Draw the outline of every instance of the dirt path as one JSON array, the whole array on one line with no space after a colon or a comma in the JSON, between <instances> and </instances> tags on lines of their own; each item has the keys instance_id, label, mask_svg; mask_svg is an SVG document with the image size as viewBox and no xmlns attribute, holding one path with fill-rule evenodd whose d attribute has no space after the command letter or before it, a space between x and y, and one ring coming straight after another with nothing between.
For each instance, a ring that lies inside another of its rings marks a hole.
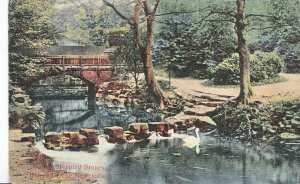
<instances>
[{"instance_id":1,"label":"dirt path","mask_svg":"<svg viewBox=\"0 0 300 184\"><path fill-rule=\"evenodd\" d=\"M27 134L21 133L21 130L9 130L9 168L10 182L12 183L19 184L50 183L55 183L74 184L91 183L96 182L90 180L68 177L68 173L61 171L54 171L52 165L52 159L42 154L34 148L34 146L29 142L18 142L22 138L20 137L29 136L33 134Z\"/></svg>"},{"instance_id":2,"label":"dirt path","mask_svg":"<svg viewBox=\"0 0 300 184\"><path fill-rule=\"evenodd\" d=\"M176 88L174 92L180 96L186 101L185 106L183 112L179 115L197 115L199 116L204 115L208 112L213 110L225 102L233 99L239 95L239 86L233 86L216 87L204 85L207 80L200 80L189 78L172 78L171 85ZM293 98L300 98L300 74L282 74L280 75L288 80L278 83L259 86L254 86L253 88L255 95L251 100L254 101L260 101L264 102L273 101L289 100ZM163 77L158 77L159 80L168 80L167 78Z\"/></svg>"},{"instance_id":3,"label":"dirt path","mask_svg":"<svg viewBox=\"0 0 300 184\"><path fill-rule=\"evenodd\" d=\"M278 83L259 86L255 86L253 87L255 95L254 99L257 100L261 99L265 97L282 95L288 95L292 96L296 98L300 98L300 74L281 74L281 76L285 77L288 81ZM200 80L188 78L177 78L172 80L172 86L176 87L180 91L183 93L192 93L199 92L211 94L224 95L236 97L239 93L239 87L223 87L225 88L217 87L211 87L203 85L206 80ZM160 79L168 80L167 78L161 77L157 78Z\"/></svg>"}]
</instances>

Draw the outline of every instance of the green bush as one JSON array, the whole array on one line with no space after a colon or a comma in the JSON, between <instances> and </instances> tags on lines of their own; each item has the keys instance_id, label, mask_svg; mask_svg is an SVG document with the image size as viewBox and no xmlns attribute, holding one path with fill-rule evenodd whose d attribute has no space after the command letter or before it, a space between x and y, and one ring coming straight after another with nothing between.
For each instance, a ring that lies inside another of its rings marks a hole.
<instances>
[{"instance_id":1,"label":"green bush","mask_svg":"<svg viewBox=\"0 0 300 184\"><path fill-rule=\"evenodd\" d=\"M274 53L268 52L258 52L250 55L250 80L253 82L258 82L269 79L275 79L282 70L283 66L283 60L279 56ZM216 67L212 76L212 79L215 84L239 84L239 55L235 53L231 58L226 59L222 62Z\"/></svg>"},{"instance_id":2,"label":"green bush","mask_svg":"<svg viewBox=\"0 0 300 184\"><path fill-rule=\"evenodd\" d=\"M283 59L285 62L285 68L286 72L293 73L300 73L300 42L297 46L290 48L285 51L283 55Z\"/></svg>"}]
</instances>

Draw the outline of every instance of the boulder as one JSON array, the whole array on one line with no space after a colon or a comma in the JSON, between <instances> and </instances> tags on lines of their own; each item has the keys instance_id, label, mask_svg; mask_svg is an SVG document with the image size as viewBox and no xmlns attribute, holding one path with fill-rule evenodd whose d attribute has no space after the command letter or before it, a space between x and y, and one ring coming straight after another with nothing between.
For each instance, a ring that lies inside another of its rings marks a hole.
<instances>
[{"instance_id":1,"label":"boulder","mask_svg":"<svg viewBox=\"0 0 300 184\"><path fill-rule=\"evenodd\" d=\"M44 147L47 149L54 149L55 145L49 142L47 143L43 142Z\"/></svg>"},{"instance_id":2,"label":"boulder","mask_svg":"<svg viewBox=\"0 0 300 184\"><path fill-rule=\"evenodd\" d=\"M200 131L204 132L208 131L212 131L212 130L216 129L217 126L215 122L208 116L198 116L186 115L180 114L176 116L175 117L175 118L183 120L184 122L187 126L189 128L193 126L194 126L200 129Z\"/></svg>"},{"instance_id":3,"label":"boulder","mask_svg":"<svg viewBox=\"0 0 300 184\"><path fill-rule=\"evenodd\" d=\"M22 137L20 141L23 142L29 142L34 143L35 139L35 136L25 136L27 137Z\"/></svg>"},{"instance_id":4,"label":"boulder","mask_svg":"<svg viewBox=\"0 0 300 184\"><path fill-rule=\"evenodd\" d=\"M15 96L14 94L15 102L20 103L25 103L26 99L25 101L25 95L21 94L16 94Z\"/></svg>"},{"instance_id":5,"label":"boulder","mask_svg":"<svg viewBox=\"0 0 300 184\"><path fill-rule=\"evenodd\" d=\"M200 131L204 132L207 131L211 131L216 129L217 125L209 116L200 116L196 118L195 122L194 122L196 127L200 129Z\"/></svg>"},{"instance_id":6,"label":"boulder","mask_svg":"<svg viewBox=\"0 0 300 184\"><path fill-rule=\"evenodd\" d=\"M92 129L82 129L78 132L82 135L85 135L87 137L98 137L99 133L98 130Z\"/></svg>"},{"instance_id":7,"label":"boulder","mask_svg":"<svg viewBox=\"0 0 300 184\"><path fill-rule=\"evenodd\" d=\"M87 137L83 135L79 134L78 137L70 138L68 142L68 144L75 145L80 145L78 146L86 145L87 139Z\"/></svg>"},{"instance_id":8,"label":"boulder","mask_svg":"<svg viewBox=\"0 0 300 184\"><path fill-rule=\"evenodd\" d=\"M193 116L181 114L178 115L174 117L178 119L179 119L183 122L181 123L177 123L177 125L183 127L179 129L181 129L181 131L185 131L185 129L191 128L195 125L194 121L195 123L195 117L196 117L198 116Z\"/></svg>"},{"instance_id":9,"label":"boulder","mask_svg":"<svg viewBox=\"0 0 300 184\"><path fill-rule=\"evenodd\" d=\"M99 145L99 140L97 135L97 138L91 137L87 137L86 140L85 144L88 146Z\"/></svg>"},{"instance_id":10,"label":"boulder","mask_svg":"<svg viewBox=\"0 0 300 184\"><path fill-rule=\"evenodd\" d=\"M86 136L85 142L87 146L97 145L99 144L99 140L98 135L99 137L99 132L97 130L93 129L82 129L78 132L82 135Z\"/></svg>"},{"instance_id":11,"label":"boulder","mask_svg":"<svg viewBox=\"0 0 300 184\"><path fill-rule=\"evenodd\" d=\"M165 137L169 137L170 135L168 134L169 128L168 124L164 122L150 122L152 123L148 123L149 127L149 130L152 131L159 133L161 136Z\"/></svg>"},{"instance_id":12,"label":"boulder","mask_svg":"<svg viewBox=\"0 0 300 184\"><path fill-rule=\"evenodd\" d=\"M174 117L168 117L164 119L164 123L165 121L169 126L173 126L177 123L183 123L183 120L178 119Z\"/></svg>"},{"instance_id":13,"label":"boulder","mask_svg":"<svg viewBox=\"0 0 300 184\"><path fill-rule=\"evenodd\" d=\"M300 121L296 120L297 119L292 119L291 122L292 125L296 126L300 126Z\"/></svg>"},{"instance_id":14,"label":"boulder","mask_svg":"<svg viewBox=\"0 0 300 184\"><path fill-rule=\"evenodd\" d=\"M59 143L62 136L60 133L54 132L47 132L47 133L44 137L46 143L50 142L51 143Z\"/></svg>"},{"instance_id":15,"label":"boulder","mask_svg":"<svg viewBox=\"0 0 300 184\"><path fill-rule=\"evenodd\" d=\"M126 141L130 141L136 139L133 137L137 134L130 131L124 131L124 132L123 136Z\"/></svg>"},{"instance_id":16,"label":"boulder","mask_svg":"<svg viewBox=\"0 0 300 184\"><path fill-rule=\"evenodd\" d=\"M113 99L111 102L114 104L120 104L121 102L121 100L117 98Z\"/></svg>"},{"instance_id":17,"label":"boulder","mask_svg":"<svg viewBox=\"0 0 300 184\"><path fill-rule=\"evenodd\" d=\"M137 134L143 132L148 132L149 128L148 123L132 123L128 125L128 130L132 132L137 133Z\"/></svg>"},{"instance_id":18,"label":"boulder","mask_svg":"<svg viewBox=\"0 0 300 184\"><path fill-rule=\"evenodd\" d=\"M187 102L195 104L197 101L193 98L190 98L186 99Z\"/></svg>"},{"instance_id":19,"label":"boulder","mask_svg":"<svg viewBox=\"0 0 300 184\"><path fill-rule=\"evenodd\" d=\"M187 126L187 129L191 128L195 126L195 119L189 119L185 120L184 124Z\"/></svg>"},{"instance_id":20,"label":"boulder","mask_svg":"<svg viewBox=\"0 0 300 184\"><path fill-rule=\"evenodd\" d=\"M65 132L61 133L53 132L49 132L44 136L45 142L43 143L46 148L49 149L59 148L60 149L67 149L76 146L80 147L83 146L89 146L98 145L99 141L98 136L99 134L97 130L89 129L82 129L78 132Z\"/></svg>"},{"instance_id":21,"label":"boulder","mask_svg":"<svg viewBox=\"0 0 300 184\"><path fill-rule=\"evenodd\" d=\"M107 135L108 135L108 142L113 143L123 143L124 141L124 136L123 138L124 131L122 127L114 126L112 127L105 127L104 130L104 134Z\"/></svg>"},{"instance_id":22,"label":"boulder","mask_svg":"<svg viewBox=\"0 0 300 184\"><path fill-rule=\"evenodd\" d=\"M130 125L129 123L128 130L130 131L136 134L134 135L136 136L134 136L136 140L138 140L147 139L150 135L149 131L149 127L147 123L131 123Z\"/></svg>"},{"instance_id":23,"label":"boulder","mask_svg":"<svg viewBox=\"0 0 300 184\"><path fill-rule=\"evenodd\" d=\"M294 134L295 133L284 132L286 133L282 133L278 136L280 136L280 138L285 139L299 139L300 137L300 135Z\"/></svg>"},{"instance_id":24,"label":"boulder","mask_svg":"<svg viewBox=\"0 0 300 184\"><path fill-rule=\"evenodd\" d=\"M185 102L184 105L190 108L194 107L194 104L189 102Z\"/></svg>"},{"instance_id":25,"label":"boulder","mask_svg":"<svg viewBox=\"0 0 300 184\"><path fill-rule=\"evenodd\" d=\"M77 132L63 132L60 141L63 147L68 146L66 147L73 145L83 145L85 140L83 140L87 137L80 137L80 134Z\"/></svg>"},{"instance_id":26,"label":"boulder","mask_svg":"<svg viewBox=\"0 0 300 184\"><path fill-rule=\"evenodd\" d=\"M63 132L63 136L69 139L79 138L77 137L79 137L79 133L77 132Z\"/></svg>"},{"instance_id":27,"label":"boulder","mask_svg":"<svg viewBox=\"0 0 300 184\"><path fill-rule=\"evenodd\" d=\"M176 131L180 131L187 132L187 128L188 129L186 124L184 123L177 123L176 126Z\"/></svg>"},{"instance_id":28,"label":"boulder","mask_svg":"<svg viewBox=\"0 0 300 184\"><path fill-rule=\"evenodd\" d=\"M183 125L183 120L178 119L174 117L167 117L169 118L165 118L164 121L164 123L165 121L167 125L168 124L170 128L174 130L174 134L176 132L179 125ZM182 127L180 127L180 131L185 131L186 128Z\"/></svg>"}]
</instances>

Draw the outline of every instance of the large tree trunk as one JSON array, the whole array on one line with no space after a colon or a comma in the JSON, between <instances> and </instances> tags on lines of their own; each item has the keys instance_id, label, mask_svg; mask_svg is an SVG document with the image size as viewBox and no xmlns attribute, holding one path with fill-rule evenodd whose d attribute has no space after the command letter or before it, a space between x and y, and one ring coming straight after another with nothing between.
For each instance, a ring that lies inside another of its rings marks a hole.
<instances>
[{"instance_id":1,"label":"large tree trunk","mask_svg":"<svg viewBox=\"0 0 300 184\"><path fill-rule=\"evenodd\" d=\"M168 100L165 96L164 93L160 87L154 75L152 62L151 59L151 54L149 50L147 48L143 53L143 50L140 54L141 58L141 62L143 62L143 66L145 78L147 85L148 90L153 96L156 103L160 105L161 108L163 108L168 105Z\"/></svg>"},{"instance_id":2,"label":"large tree trunk","mask_svg":"<svg viewBox=\"0 0 300 184\"><path fill-rule=\"evenodd\" d=\"M154 7L152 11L151 9L148 0L135 0L133 22L116 9L113 3L108 2L107 0L102 1L108 6L109 6L122 18L133 28L134 32L134 36L138 48L140 53L140 59L143 65L144 72L145 78L147 84L148 90L153 96L156 103L160 105L163 108L170 103L156 80L153 71L153 67L151 59L151 55L152 33L153 22L160 0L154 0ZM146 37L146 41L144 45L139 29L140 16L143 7L144 13L147 22Z\"/></svg>"},{"instance_id":3,"label":"large tree trunk","mask_svg":"<svg viewBox=\"0 0 300 184\"><path fill-rule=\"evenodd\" d=\"M250 82L250 71L249 56L249 52L246 41L247 34L246 23L244 12L244 8L245 2L244 0L236 0L237 9L236 20L235 27L236 25L236 30L238 41L238 46L237 50L239 55L240 81L240 93L238 97L237 98L237 102L240 103L246 104L249 102L249 98L253 95L253 93Z\"/></svg>"},{"instance_id":4,"label":"large tree trunk","mask_svg":"<svg viewBox=\"0 0 300 184\"><path fill-rule=\"evenodd\" d=\"M147 15L146 20L147 21L146 38L145 46L143 45L140 34L138 26L139 17L141 10L141 5L140 3L136 3L134 17L134 36L136 40L140 53L140 59L143 64L143 68L146 82L147 84L148 90L153 96L156 103L160 105L161 108L165 108L169 103L169 102L163 91L160 87L156 79L153 71L153 67L151 55L152 37L152 31L153 25L154 15L149 13L148 11L149 9L148 4L145 4L145 14Z\"/></svg>"}]
</instances>

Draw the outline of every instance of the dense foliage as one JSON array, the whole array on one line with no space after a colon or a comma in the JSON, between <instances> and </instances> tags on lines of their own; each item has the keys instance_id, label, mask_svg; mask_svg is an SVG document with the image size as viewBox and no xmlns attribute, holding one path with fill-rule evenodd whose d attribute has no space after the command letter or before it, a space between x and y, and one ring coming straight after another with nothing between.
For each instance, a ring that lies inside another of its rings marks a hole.
<instances>
[{"instance_id":1,"label":"dense foliage","mask_svg":"<svg viewBox=\"0 0 300 184\"><path fill-rule=\"evenodd\" d=\"M50 20L53 12L54 2L53 0L11 0L9 6L9 74L10 82L9 98L10 126L12 127L23 128L29 131L40 128L44 122L45 116L42 105L33 105L29 97L20 88L16 87L25 83L27 77L38 74L42 70L35 64L40 61L34 58L39 54L41 54L41 48L54 43L55 38L59 38L59 34L53 29L53 25L50 24Z\"/></svg>"},{"instance_id":2,"label":"dense foliage","mask_svg":"<svg viewBox=\"0 0 300 184\"><path fill-rule=\"evenodd\" d=\"M206 12L199 12L199 14L175 14L171 16L161 17L158 23L162 23L161 24L156 34L155 45L153 50L154 54L154 61L157 65L172 71L177 76L183 76L204 77L207 67L220 62L225 58L231 55L235 49L235 38L233 32L233 25L227 22L213 22L215 21L207 22L198 20L201 16L205 16ZM169 6L162 7L162 10L167 12L177 10L180 12L185 12L190 11L191 7L182 4L178 9L176 2L172 3L170 2Z\"/></svg>"},{"instance_id":3,"label":"dense foliage","mask_svg":"<svg viewBox=\"0 0 300 184\"><path fill-rule=\"evenodd\" d=\"M268 8L266 8L267 14L271 17L277 17L275 18L268 18L268 21L265 22L266 26L261 28L267 27L269 29L262 29L257 41L250 46L254 48L252 49L262 50L270 52L275 52L281 55L285 63L285 71L294 73L296 72L300 72L300 24L299 20L300 18L299 10L300 8L300 2L295 0L285 0L287 1L279 0L268 2Z\"/></svg>"},{"instance_id":4,"label":"dense foliage","mask_svg":"<svg viewBox=\"0 0 300 184\"><path fill-rule=\"evenodd\" d=\"M279 56L274 53L262 52L258 52L250 55L250 80L253 82L259 82L263 80L276 78L282 70L283 66L283 61ZM239 84L239 58L238 54L233 54L232 57L226 59L217 66L212 72L211 76L214 83L219 84Z\"/></svg>"},{"instance_id":5,"label":"dense foliage","mask_svg":"<svg viewBox=\"0 0 300 184\"><path fill-rule=\"evenodd\" d=\"M254 103L247 105L240 105L236 107L231 104L226 104L219 108L217 110L210 114L215 121L218 122L219 132L227 136L236 137L240 139L268 138L272 138L274 136L280 136L285 139L285 134L300 134L300 104L299 100L294 100L292 101L288 101L265 104Z\"/></svg>"},{"instance_id":6,"label":"dense foliage","mask_svg":"<svg viewBox=\"0 0 300 184\"><path fill-rule=\"evenodd\" d=\"M34 73L39 72L39 68L35 65L38 60L33 58L38 54L40 49L47 45L53 44L55 37L59 36L50 23L51 16L53 12L54 0L44 0L40 1L34 0L14 0L10 1L9 8L9 60L10 77L13 83L20 83L20 81Z\"/></svg>"}]
</instances>

